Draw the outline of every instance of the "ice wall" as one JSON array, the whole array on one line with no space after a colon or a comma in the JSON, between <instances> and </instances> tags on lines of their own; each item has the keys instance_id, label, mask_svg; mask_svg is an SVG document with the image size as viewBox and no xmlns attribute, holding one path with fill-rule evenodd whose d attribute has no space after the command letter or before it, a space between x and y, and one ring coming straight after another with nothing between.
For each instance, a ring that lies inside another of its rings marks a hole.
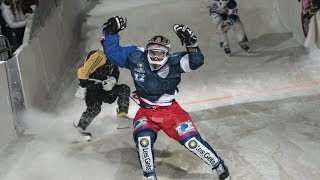
<instances>
[{"instance_id":1,"label":"ice wall","mask_svg":"<svg viewBox=\"0 0 320 180\"><path fill-rule=\"evenodd\" d=\"M15 129L19 129L19 127L14 127L17 123L15 117L18 112L14 111L20 106L28 108L27 109L32 107L39 108L46 104L48 99L53 92L53 88L56 83L57 76L69 69L64 68L68 61L66 58L71 46L74 41L74 29L78 22L79 15L87 5L87 0L65 0L60 3L55 11L47 20L42 28L38 30L38 32L29 42L25 42L16 52L14 57L6 62L1 62L0 67L1 78L0 87L1 97L0 101L1 123L1 131L0 146L7 143L13 139L17 135ZM15 104L12 100L18 99L19 104ZM22 85L18 88L16 84ZM27 38L28 34L25 35ZM27 33L29 29L26 30Z\"/></svg>"},{"instance_id":2,"label":"ice wall","mask_svg":"<svg viewBox=\"0 0 320 180\"><path fill-rule=\"evenodd\" d=\"M275 11L278 15L281 21L281 22L287 30L292 32L294 37L299 43L304 44L304 40L305 40L302 29L301 20L301 6L298 0L273 0L275 1L274 5Z\"/></svg>"},{"instance_id":3,"label":"ice wall","mask_svg":"<svg viewBox=\"0 0 320 180\"><path fill-rule=\"evenodd\" d=\"M0 146L9 142L14 139L15 139L16 135L14 128L13 121L11 105L11 102L9 94L9 90L7 82L7 78L5 62L0 62L0 90L1 94L0 99L0 112L1 116L0 119L1 127Z\"/></svg>"}]
</instances>

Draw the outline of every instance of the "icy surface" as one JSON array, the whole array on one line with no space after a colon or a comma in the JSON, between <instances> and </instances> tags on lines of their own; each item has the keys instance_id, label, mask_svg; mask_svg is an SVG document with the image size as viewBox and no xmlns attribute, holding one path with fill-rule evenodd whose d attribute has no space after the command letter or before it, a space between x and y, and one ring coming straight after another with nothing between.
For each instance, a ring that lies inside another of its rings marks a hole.
<instances>
[{"instance_id":1,"label":"icy surface","mask_svg":"<svg viewBox=\"0 0 320 180\"><path fill-rule=\"evenodd\" d=\"M180 91L177 99L185 110L189 111L204 139L212 145L229 167L233 180L317 180L320 176L320 95L319 52L306 50L295 41L291 34L284 29L276 16L273 3L263 0L239 0L240 14L249 38L252 53L244 53L234 41L231 46L233 53L232 57L226 57L218 45L214 26L210 22L206 1L184 0L121 0L115 1L103 0L95 8L88 12L88 16L83 25L83 35L86 52L99 47L100 26L111 16L120 15L128 18L128 27L121 33L121 44L134 44L144 46L147 39L154 35L161 34L171 39L174 51L184 49L172 29L172 24L181 23L188 24L198 37L198 43L206 59L205 65L197 71L185 74L179 87ZM59 95L57 105L49 112L30 111L24 118L29 128L24 137L6 147L0 148L0 180L99 180L103 179L118 180L126 179L135 180L143 179L132 139L132 130L116 130L115 117L117 106L104 104L102 112L87 129L93 133L93 139L90 143L78 144L71 143L73 137L72 122L78 119L85 108L84 102L73 97L78 84L75 73L69 75L75 77L62 88L63 94ZM179 144L160 132L155 146L157 172L160 180L177 179L217 179L216 173L209 167ZM122 69L121 82L134 86L127 70ZM133 117L138 106L131 101L129 115Z\"/></svg>"}]
</instances>

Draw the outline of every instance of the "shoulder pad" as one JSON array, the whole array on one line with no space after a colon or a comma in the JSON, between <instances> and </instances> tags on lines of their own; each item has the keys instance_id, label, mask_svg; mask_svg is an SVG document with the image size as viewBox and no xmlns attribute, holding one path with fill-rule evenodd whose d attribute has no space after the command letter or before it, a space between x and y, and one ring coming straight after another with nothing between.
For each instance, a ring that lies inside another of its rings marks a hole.
<instances>
[{"instance_id":1,"label":"shoulder pad","mask_svg":"<svg viewBox=\"0 0 320 180\"><path fill-rule=\"evenodd\" d=\"M145 52L138 49L137 50L130 53L128 58L132 61L137 61L135 60L140 61L142 60L140 59L144 59L145 55Z\"/></svg>"},{"instance_id":2,"label":"shoulder pad","mask_svg":"<svg viewBox=\"0 0 320 180\"><path fill-rule=\"evenodd\" d=\"M182 57L186 54L188 53L186 52L176 52L171 54L170 53L169 58L167 62L170 66L171 65L179 64Z\"/></svg>"}]
</instances>

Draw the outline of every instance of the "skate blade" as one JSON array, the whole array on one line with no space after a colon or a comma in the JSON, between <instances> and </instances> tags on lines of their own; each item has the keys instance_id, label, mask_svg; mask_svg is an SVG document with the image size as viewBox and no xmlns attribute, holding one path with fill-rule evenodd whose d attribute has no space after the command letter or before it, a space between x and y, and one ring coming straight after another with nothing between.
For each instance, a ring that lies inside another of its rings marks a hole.
<instances>
[{"instance_id":1,"label":"skate blade","mask_svg":"<svg viewBox=\"0 0 320 180\"><path fill-rule=\"evenodd\" d=\"M73 138L71 142L73 144L85 143L90 141L92 140L92 136L90 135L90 137L88 136L84 137L86 136L82 136L84 135L79 133L80 132L74 132L76 133L72 135L74 136L71 138ZM92 133L87 133L87 134L91 134Z\"/></svg>"},{"instance_id":2,"label":"skate blade","mask_svg":"<svg viewBox=\"0 0 320 180\"><path fill-rule=\"evenodd\" d=\"M91 140L87 141L72 141L71 144L82 144L90 142Z\"/></svg>"},{"instance_id":3,"label":"skate blade","mask_svg":"<svg viewBox=\"0 0 320 180\"><path fill-rule=\"evenodd\" d=\"M248 51L244 51L245 54L249 56L255 56L259 55L259 52L255 52L255 51L250 50Z\"/></svg>"}]
</instances>

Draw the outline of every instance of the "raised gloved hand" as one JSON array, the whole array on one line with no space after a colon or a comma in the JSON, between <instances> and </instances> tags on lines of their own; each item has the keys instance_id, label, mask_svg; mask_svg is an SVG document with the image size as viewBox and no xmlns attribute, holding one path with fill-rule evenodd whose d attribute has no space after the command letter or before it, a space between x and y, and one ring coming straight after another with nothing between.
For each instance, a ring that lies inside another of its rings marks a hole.
<instances>
[{"instance_id":1,"label":"raised gloved hand","mask_svg":"<svg viewBox=\"0 0 320 180\"><path fill-rule=\"evenodd\" d=\"M197 38L194 34L190 29L190 28L185 25L181 24L182 25L178 24L175 24L173 27L174 30L177 35L180 39L183 46L185 44L187 46L196 46Z\"/></svg>"},{"instance_id":2,"label":"raised gloved hand","mask_svg":"<svg viewBox=\"0 0 320 180\"><path fill-rule=\"evenodd\" d=\"M227 32L230 28L232 24L231 23L230 21L226 21L222 24L221 28L223 32Z\"/></svg>"},{"instance_id":3,"label":"raised gloved hand","mask_svg":"<svg viewBox=\"0 0 320 180\"><path fill-rule=\"evenodd\" d=\"M109 18L107 22L103 24L102 28L104 32L106 30L111 34L115 34L122 30L126 28L127 20L126 18L118 16L114 16L110 18Z\"/></svg>"},{"instance_id":4,"label":"raised gloved hand","mask_svg":"<svg viewBox=\"0 0 320 180\"><path fill-rule=\"evenodd\" d=\"M111 76L112 77L110 77L107 79L102 81L102 85L104 90L107 91L113 90L112 89L116 83L116 79L115 78Z\"/></svg>"},{"instance_id":5,"label":"raised gloved hand","mask_svg":"<svg viewBox=\"0 0 320 180\"><path fill-rule=\"evenodd\" d=\"M86 88L79 86L75 94L75 98L76 97L82 100L85 98L87 90Z\"/></svg>"}]
</instances>

